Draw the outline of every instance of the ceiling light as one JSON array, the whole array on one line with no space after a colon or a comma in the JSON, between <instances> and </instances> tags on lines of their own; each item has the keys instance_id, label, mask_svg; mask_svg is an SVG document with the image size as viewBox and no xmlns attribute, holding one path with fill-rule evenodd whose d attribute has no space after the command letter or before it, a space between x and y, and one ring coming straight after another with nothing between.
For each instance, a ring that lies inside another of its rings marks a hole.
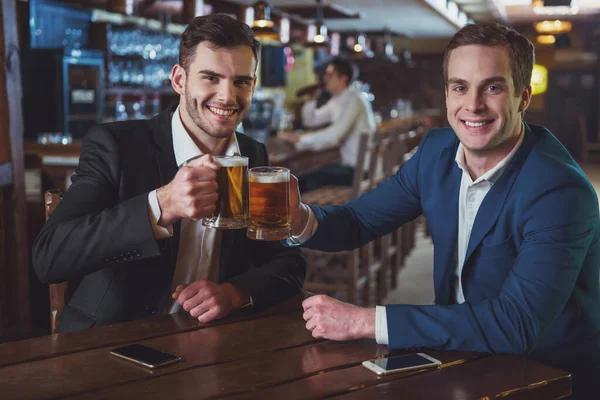
<instances>
[{"instance_id":1,"label":"ceiling light","mask_svg":"<svg viewBox=\"0 0 600 400\"><path fill-rule=\"evenodd\" d=\"M538 35L536 38L537 43L544 44L554 44L556 41L556 39L554 35Z\"/></svg>"},{"instance_id":2,"label":"ceiling light","mask_svg":"<svg viewBox=\"0 0 600 400\"><path fill-rule=\"evenodd\" d=\"M571 31L572 27L572 23L569 21L553 20L555 21L545 20L547 21L542 21L534 23L534 27L538 33L543 34L556 34L567 33Z\"/></svg>"},{"instance_id":3,"label":"ceiling light","mask_svg":"<svg viewBox=\"0 0 600 400\"><path fill-rule=\"evenodd\" d=\"M327 29L325 25L320 23L317 23L317 34L313 37L313 41L316 43L323 43L327 41Z\"/></svg>"},{"instance_id":4,"label":"ceiling light","mask_svg":"<svg viewBox=\"0 0 600 400\"><path fill-rule=\"evenodd\" d=\"M314 28L309 32L308 42L307 46L315 48L327 48L329 45L329 38L327 32L327 27L323 21L324 16L323 11L322 0L317 0L316 20L316 24ZM312 31L314 29L314 34Z\"/></svg>"},{"instance_id":5,"label":"ceiling light","mask_svg":"<svg viewBox=\"0 0 600 400\"><path fill-rule=\"evenodd\" d=\"M359 33L356 37L354 43L352 47L352 51L351 58L356 59L368 58L372 58L375 54L371 50L367 44L367 39L365 33Z\"/></svg>"},{"instance_id":6,"label":"ceiling light","mask_svg":"<svg viewBox=\"0 0 600 400\"><path fill-rule=\"evenodd\" d=\"M265 1L259 1L253 4L254 12L254 20L252 24L252 28L257 38L262 39L276 40L279 41L280 37L278 30L274 27L274 23L270 17L270 7Z\"/></svg>"}]
</instances>

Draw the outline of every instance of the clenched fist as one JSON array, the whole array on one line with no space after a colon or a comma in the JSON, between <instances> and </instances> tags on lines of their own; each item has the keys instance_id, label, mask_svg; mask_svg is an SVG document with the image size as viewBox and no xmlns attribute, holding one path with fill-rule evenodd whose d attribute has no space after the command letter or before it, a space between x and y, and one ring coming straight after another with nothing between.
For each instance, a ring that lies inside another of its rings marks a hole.
<instances>
[{"instance_id":1,"label":"clenched fist","mask_svg":"<svg viewBox=\"0 0 600 400\"><path fill-rule=\"evenodd\" d=\"M225 283L220 285L205 279L185 285L179 285L175 290L172 296L192 317L197 318L199 322L206 323L225 316L235 309L240 308L243 303L248 301L248 295L229 283Z\"/></svg>"}]
</instances>

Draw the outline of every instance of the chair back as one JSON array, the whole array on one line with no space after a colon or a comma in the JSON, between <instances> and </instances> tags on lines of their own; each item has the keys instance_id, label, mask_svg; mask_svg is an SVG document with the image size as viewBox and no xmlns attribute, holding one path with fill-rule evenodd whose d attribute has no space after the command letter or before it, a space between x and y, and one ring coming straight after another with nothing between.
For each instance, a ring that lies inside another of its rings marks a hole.
<instances>
[{"instance_id":1,"label":"chair back","mask_svg":"<svg viewBox=\"0 0 600 400\"><path fill-rule=\"evenodd\" d=\"M364 133L360 135L357 162L353 178L353 183L349 200L357 197L373 188L376 174L378 169L379 161L379 154L382 135L380 131L377 131L372 135ZM368 162L368 167L365 174L365 168Z\"/></svg>"},{"instance_id":2,"label":"chair back","mask_svg":"<svg viewBox=\"0 0 600 400\"><path fill-rule=\"evenodd\" d=\"M62 282L55 284L50 284L49 287L50 311L50 319L51 333L54 334L58 326L58 318L64 309L67 302L68 290L68 282ZM44 196L44 200L46 220L50 217L62 199L62 191L55 189L45 191Z\"/></svg>"}]
</instances>

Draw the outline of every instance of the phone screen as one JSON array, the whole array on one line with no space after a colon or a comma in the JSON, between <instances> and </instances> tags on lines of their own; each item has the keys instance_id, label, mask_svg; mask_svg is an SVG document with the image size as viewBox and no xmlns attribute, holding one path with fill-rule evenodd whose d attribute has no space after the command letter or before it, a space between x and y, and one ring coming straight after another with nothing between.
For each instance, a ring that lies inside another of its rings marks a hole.
<instances>
[{"instance_id":1,"label":"phone screen","mask_svg":"<svg viewBox=\"0 0 600 400\"><path fill-rule=\"evenodd\" d=\"M159 366L180 360L180 357L154 349L153 348L138 344L130 345L115 349L110 352L113 354L134 361L140 362L149 366Z\"/></svg>"},{"instance_id":2,"label":"phone screen","mask_svg":"<svg viewBox=\"0 0 600 400\"><path fill-rule=\"evenodd\" d=\"M428 365L435 365L432 361L421 356L417 354L408 354L410 355L397 356L386 358L378 359L373 361L374 364L387 371L398 369L402 369L412 367Z\"/></svg>"}]
</instances>

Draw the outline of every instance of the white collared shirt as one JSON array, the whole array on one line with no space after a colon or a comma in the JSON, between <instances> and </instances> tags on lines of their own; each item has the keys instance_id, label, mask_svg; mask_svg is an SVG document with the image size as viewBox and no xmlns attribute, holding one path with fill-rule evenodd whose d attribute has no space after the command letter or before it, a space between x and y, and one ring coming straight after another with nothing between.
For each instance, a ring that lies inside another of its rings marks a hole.
<instances>
[{"instance_id":1,"label":"white collared shirt","mask_svg":"<svg viewBox=\"0 0 600 400\"><path fill-rule=\"evenodd\" d=\"M202 220L195 221L188 219L182 219L181 224L178 254L172 283L171 292L179 285L186 284L202 279L208 279L216 282L218 278L220 259L221 232L217 229L206 228L202 224ZM171 121L175 159L178 166L189 159L203 154L187 132L181 120L178 106ZM148 200L151 220L156 240L173 236L173 227L164 228L156 224L162 214L157 199L156 190L149 193ZM224 155L233 155L240 152L235 133L234 134ZM179 311L182 307L174 300L170 300L167 309L169 313L174 313Z\"/></svg>"},{"instance_id":2,"label":"white collared shirt","mask_svg":"<svg viewBox=\"0 0 600 400\"><path fill-rule=\"evenodd\" d=\"M304 125L308 127L315 127L330 123L327 127L313 132L301 135L295 147L299 150L307 149L316 150L335 145L341 145L341 165L355 166L358 158L358 151L359 141L361 133L373 134L377 128L371 106L367 99L357 90L350 88L333 97L324 105L317 109L315 100L309 101L304 104L302 110L302 120ZM364 165L369 165L367 160Z\"/></svg>"},{"instance_id":3,"label":"white collared shirt","mask_svg":"<svg viewBox=\"0 0 600 400\"><path fill-rule=\"evenodd\" d=\"M454 274L454 280L456 283L454 287L456 301L459 305L465 301L463 290L461 277L470 238L475 219L479 209L485 197L489 191L506 169L511 160L513 159L523 140L523 133L524 127L522 127L520 137L510 153L491 169L473 181L465 164L464 151L464 146L460 143L457 150L455 161L462 171L462 175L459 193L458 228L457 251L457 261Z\"/></svg>"}]
</instances>

